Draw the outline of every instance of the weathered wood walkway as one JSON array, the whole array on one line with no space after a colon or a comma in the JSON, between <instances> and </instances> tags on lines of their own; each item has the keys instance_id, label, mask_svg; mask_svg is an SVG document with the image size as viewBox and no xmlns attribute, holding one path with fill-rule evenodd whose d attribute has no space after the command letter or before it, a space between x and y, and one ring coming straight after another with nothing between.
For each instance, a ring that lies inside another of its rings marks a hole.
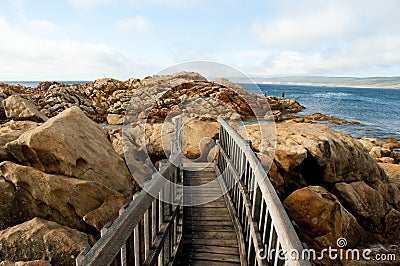
<instances>
[{"instance_id":1,"label":"weathered wood walkway","mask_svg":"<svg viewBox=\"0 0 400 266\"><path fill-rule=\"evenodd\" d=\"M183 235L180 252L174 265L240 265L240 259L237 236L234 225L219 183L214 170L213 164L209 165L198 163L184 165L184 186L197 186L194 189L188 188L184 191L184 197L185 205L191 205L184 207ZM200 186L208 183L207 187ZM208 202L203 204L197 205L204 202Z\"/></svg>"}]
</instances>

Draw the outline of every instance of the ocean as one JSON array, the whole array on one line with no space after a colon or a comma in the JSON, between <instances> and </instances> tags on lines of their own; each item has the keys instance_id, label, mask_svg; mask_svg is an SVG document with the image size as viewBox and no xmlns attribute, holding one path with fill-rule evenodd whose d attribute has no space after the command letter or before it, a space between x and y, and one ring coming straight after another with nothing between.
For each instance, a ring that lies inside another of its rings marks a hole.
<instances>
[{"instance_id":1,"label":"ocean","mask_svg":"<svg viewBox=\"0 0 400 266\"><path fill-rule=\"evenodd\" d=\"M385 138L387 137L400 139L400 89L351 88L345 87L331 87L309 86L285 85L257 84L262 92L268 95L280 97L282 92L285 91L285 98L297 100L301 104L307 108L298 115L305 115L319 112L331 116L350 121L359 121L360 125L342 125L328 124L334 129L358 138L365 136L377 138ZM36 87L39 82L35 81L26 81L22 82L14 81L3 82L11 84L19 84L31 87ZM246 90L252 92L258 92L253 85L247 84L239 84ZM69 84L81 84L90 83L90 81L60 81L60 83Z\"/></svg>"},{"instance_id":2,"label":"ocean","mask_svg":"<svg viewBox=\"0 0 400 266\"><path fill-rule=\"evenodd\" d=\"M377 138L385 138L387 137L400 139L400 89L351 88L345 87L331 87L309 86L259 84L258 84L262 92L270 95L280 97L282 92L285 91L285 98L297 100L301 104L307 108L298 115L305 115L319 112L331 116L350 121L359 121L360 125L340 125L328 124L334 129L358 138L365 136ZM254 91L254 86L247 84L241 84L247 91Z\"/></svg>"}]
</instances>

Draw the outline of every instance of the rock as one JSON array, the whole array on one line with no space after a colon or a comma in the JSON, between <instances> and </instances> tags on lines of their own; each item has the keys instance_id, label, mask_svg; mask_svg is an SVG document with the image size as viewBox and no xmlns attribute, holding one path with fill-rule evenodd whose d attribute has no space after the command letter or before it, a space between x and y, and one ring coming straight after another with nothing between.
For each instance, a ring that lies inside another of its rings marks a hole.
<instances>
[{"instance_id":1,"label":"rock","mask_svg":"<svg viewBox=\"0 0 400 266\"><path fill-rule=\"evenodd\" d=\"M272 96L265 96L269 104L271 110L275 111L277 110L281 112L282 114L295 113L299 112L305 109L305 107L300 105L297 101L289 99L286 100L284 99Z\"/></svg>"},{"instance_id":2,"label":"rock","mask_svg":"<svg viewBox=\"0 0 400 266\"><path fill-rule=\"evenodd\" d=\"M82 91L83 89L82 85L67 85L55 83L50 85L44 94L37 100L37 104L42 108L41 111L50 117L56 116L64 110L73 106L78 106L88 116L93 120L97 122L103 122L104 120L101 115L101 114L96 111L96 108L88 98Z\"/></svg>"},{"instance_id":3,"label":"rock","mask_svg":"<svg viewBox=\"0 0 400 266\"><path fill-rule=\"evenodd\" d=\"M360 124L359 122L353 121L350 122L343 119L338 118L329 116L319 113L313 113L315 114L310 114L304 117L310 120L319 121L328 121L333 124L340 124L338 125L347 124Z\"/></svg>"},{"instance_id":4,"label":"rock","mask_svg":"<svg viewBox=\"0 0 400 266\"><path fill-rule=\"evenodd\" d=\"M164 122L166 123L146 124L145 128L145 132L146 148L149 155L155 158L165 158L166 154L170 154L170 147L172 138L175 132L175 125L170 122ZM131 136L141 137L140 133L133 132ZM136 143L141 143L140 140L136 140Z\"/></svg>"},{"instance_id":5,"label":"rock","mask_svg":"<svg viewBox=\"0 0 400 266\"><path fill-rule=\"evenodd\" d=\"M205 138L202 138L199 144L200 154L200 155L196 160L196 161L201 162L207 162L207 158L211 150L212 149L214 148L216 144L214 140L212 138L208 137L203 137Z\"/></svg>"},{"instance_id":6,"label":"rock","mask_svg":"<svg viewBox=\"0 0 400 266\"><path fill-rule=\"evenodd\" d=\"M6 145L14 157L18 159L22 164L34 167L39 170L48 173L55 173L86 180L96 181L127 196L133 194L133 185L131 177L127 168L122 158L115 152L104 131L98 124L92 121L77 107L72 107L52 118L42 125L22 134L17 140L10 142Z\"/></svg>"},{"instance_id":7,"label":"rock","mask_svg":"<svg viewBox=\"0 0 400 266\"><path fill-rule=\"evenodd\" d=\"M367 150L369 153L373 147L377 146L381 146L383 143L380 141L374 138L362 137L359 141Z\"/></svg>"},{"instance_id":8,"label":"rock","mask_svg":"<svg viewBox=\"0 0 400 266\"><path fill-rule=\"evenodd\" d=\"M255 150L260 150L266 154L275 152L275 156L274 160L279 169L285 181L285 189L287 194L307 185L317 185L325 187L331 187L334 183L343 182L365 181L369 183L379 180L386 182L388 178L384 172L378 166L361 144L350 136L337 132L326 126L300 123L291 125L291 124L282 123L276 125L276 139L277 143L276 148L266 146L267 140L260 142L259 130L252 130L258 126L256 125L245 126Z\"/></svg>"},{"instance_id":9,"label":"rock","mask_svg":"<svg viewBox=\"0 0 400 266\"><path fill-rule=\"evenodd\" d=\"M118 216L118 212L121 206L126 203L125 198L120 194L98 183L89 181L76 179L58 175L47 174L30 167L21 166L10 162L4 162L0 164L0 188L1 193L0 200L3 204L1 210L0 221L1 229L8 227L35 217L52 220L62 225L65 225L86 232L92 232L91 226L95 227L98 231L108 222L112 221Z\"/></svg>"},{"instance_id":10,"label":"rock","mask_svg":"<svg viewBox=\"0 0 400 266\"><path fill-rule=\"evenodd\" d=\"M288 213L290 217L296 221L300 228L311 248L323 249L329 246L336 247L336 242L338 238L345 237L348 242L347 248L353 248L358 246L362 243L369 242L367 234L358 223L354 216L343 207L335 196L322 187L314 186L309 186L297 190L287 197L284 203L288 208Z\"/></svg>"},{"instance_id":11,"label":"rock","mask_svg":"<svg viewBox=\"0 0 400 266\"><path fill-rule=\"evenodd\" d=\"M218 147L216 144L209 152L207 156L207 162L212 162L217 160L218 156Z\"/></svg>"},{"instance_id":12,"label":"rock","mask_svg":"<svg viewBox=\"0 0 400 266\"><path fill-rule=\"evenodd\" d=\"M120 128L118 129L113 129L108 132L109 138L114 149L121 157L122 158L124 158L124 149L123 144L122 129Z\"/></svg>"},{"instance_id":13,"label":"rock","mask_svg":"<svg viewBox=\"0 0 400 266\"><path fill-rule=\"evenodd\" d=\"M385 238L391 243L396 244L400 244L400 229L399 231L400 225L400 212L396 210L392 209L386 216L385 219Z\"/></svg>"},{"instance_id":14,"label":"rock","mask_svg":"<svg viewBox=\"0 0 400 266\"><path fill-rule=\"evenodd\" d=\"M337 183L334 187L334 192L346 208L353 213L361 225L369 231L373 233L383 233L384 229L384 225L383 220L389 210L389 206L386 202L384 198L379 192L362 181L358 182L354 182L350 184L342 183Z\"/></svg>"},{"instance_id":15,"label":"rock","mask_svg":"<svg viewBox=\"0 0 400 266\"><path fill-rule=\"evenodd\" d=\"M373 158L390 157L391 155L391 151L388 149L377 146L373 147L372 147L369 153Z\"/></svg>"},{"instance_id":16,"label":"rock","mask_svg":"<svg viewBox=\"0 0 400 266\"><path fill-rule=\"evenodd\" d=\"M14 262L5 261L1 262L0 265L1 266L51 266L50 262L43 260L36 260L34 261L21 261L13 263Z\"/></svg>"},{"instance_id":17,"label":"rock","mask_svg":"<svg viewBox=\"0 0 400 266\"><path fill-rule=\"evenodd\" d=\"M48 261L53 265L74 265L76 256L83 250L89 247L89 237L85 234L77 230L62 226L56 223L36 218L35 218L22 224L0 231L0 257L9 261L24 261L43 260Z\"/></svg>"},{"instance_id":18,"label":"rock","mask_svg":"<svg viewBox=\"0 0 400 266\"><path fill-rule=\"evenodd\" d=\"M210 143L210 139L216 139L219 133L219 122L211 122L203 121L200 119L191 119L183 123L182 130L182 150L184 156L190 159L198 159L201 155L200 144L205 137Z\"/></svg>"},{"instance_id":19,"label":"rock","mask_svg":"<svg viewBox=\"0 0 400 266\"><path fill-rule=\"evenodd\" d=\"M375 158L376 161L380 163L393 164L395 163L395 159L394 159L390 157L382 157L380 158Z\"/></svg>"},{"instance_id":20,"label":"rock","mask_svg":"<svg viewBox=\"0 0 400 266\"><path fill-rule=\"evenodd\" d=\"M270 179L273 180L274 185L275 189L279 191L282 196L285 192L285 182L283 178L279 172L279 170L273 159L270 157L264 154L260 153L256 153L257 158L260 160L261 164L266 172L267 172Z\"/></svg>"},{"instance_id":21,"label":"rock","mask_svg":"<svg viewBox=\"0 0 400 266\"><path fill-rule=\"evenodd\" d=\"M393 180L398 180L400 183L400 165L384 163L378 163L378 164L385 172L389 177L389 178Z\"/></svg>"},{"instance_id":22,"label":"rock","mask_svg":"<svg viewBox=\"0 0 400 266\"><path fill-rule=\"evenodd\" d=\"M107 123L110 125L122 125L124 122L124 115L114 114L108 114L107 117Z\"/></svg>"},{"instance_id":23,"label":"rock","mask_svg":"<svg viewBox=\"0 0 400 266\"><path fill-rule=\"evenodd\" d=\"M47 121L48 118L37 110L37 109L32 103L18 95L13 95L4 100L3 99L3 104L7 118L18 120L30 120L34 121L39 122Z\"/></svg>"},{"instance_id":24,"label":"rock","mask_svg":"<svg viewBox=\"0 0 400 266\"><path fill-rule=\"evenodd\" d=\"M2 102L8 97L8 95L1 91L0 92L0 120L6 119L6 115L4 107Z\"/></svg>"},{"instance_id":25,"label":"rock","mask_svg":"<svg viewBox=\"0 0 400 266\"><path fill-rule=\"evenodd\" d=\"M1 125L0 126L0 162L3 161L10 160L14 160L14 159L6 147L7 143L17 139L17 138L25 132L39 125L38 123L31 121L14 121L12 120L8 122Z\"/></svg>"},{"instance_id":26,"label":"rock","mask_svg":"<svg viewBox=\"0 0 400 266\"><path fill-rule=\"evenodd\" d=\"M387 182L377 181L369 185L381 194L386 201L388 203L392 206L398 210L400 210L400 188L399 188L394 180L389 179L389 181Z\"/></svg>"},{"instance_id":27,"label":"rock","mask_svg":"<svg viewBox=\"0 0 400 266\"><path fill-rule=\"evenodd\" d=\"M108 110L116 100L115 98L111 99L115 91L125 91L129 88L123 82L115 79L109 78L104 78L102 79L98 79L93 82L85 91L86 95L95 103L100 107Z\"/></svg>"}]
</instances>

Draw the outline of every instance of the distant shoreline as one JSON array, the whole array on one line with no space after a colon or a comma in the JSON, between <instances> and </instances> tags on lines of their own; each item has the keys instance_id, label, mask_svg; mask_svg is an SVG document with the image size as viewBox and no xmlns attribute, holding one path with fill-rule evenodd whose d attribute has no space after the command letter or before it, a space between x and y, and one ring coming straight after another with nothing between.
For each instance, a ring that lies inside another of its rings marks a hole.
<instances>
[{"instance_id":1,"label":"distant shoreline","mask_svg":"<svg viewBox=\"0 0 400 266\"><path fill-rule=\"evenodd\" d=\"M327 84L303 83L295 83L275 82L256 82L256 84L270 85L274 85L295 86L301 86L318 87L339 88L349 88L370 89L400 89L400 86L371 86L363 85L365 86L360 85L356 85L336 84Z\"/></svg>"}]
</instances>

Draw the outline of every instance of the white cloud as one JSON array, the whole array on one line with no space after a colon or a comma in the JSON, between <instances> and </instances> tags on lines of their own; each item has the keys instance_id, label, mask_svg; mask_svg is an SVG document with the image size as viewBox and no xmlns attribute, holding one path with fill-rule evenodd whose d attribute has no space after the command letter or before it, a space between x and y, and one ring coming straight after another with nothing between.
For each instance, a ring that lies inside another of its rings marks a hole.
<instances>
[{"instance_id":1,"label":"white cloud","mask_svg":"<svg viewBox=\"0 0 400 266\"><path fill-rule=\"evenodd\" d=\"M254 38L263 48L264 54L256 50L254 58L260 67L249 67L262 75L375 75L399 75L395 72L400 69L400 55L397 51L400 44L400 21L397 12L400 7L400 2L394 0L368 1L352 0L354 1L334 0L319 1L307 0L296 2L284 0L274 2L277 16L273 16L263 21L258 21L254 23L251 29Z\"/></svg>"},{"instance_id":2,"label":"white cloud","mask_svg":"<svg viewBox=\"0 0 400 266\"><path fill-rule=\"evenodd\" d=\"M147 66L140 66L122 55L112 48L102 43L94 43L82 42L65 39L50 38L39 36L26 30L10 25L6 19L0 17L0 30L2 37L0 45L0 80L50 80L48 79L58 80L63 79L84 80L102 77L114 77L123 79L129 77L138 75L138 69L145 69ZM41 25L48 25L42 21L39 25L33 32L39 30Z\"/></svg>"},{"instance_id":3,"label":"white cloud","mask_svg":"<svg viewBox=\"0 0 400 266\"><path fill-rule=\"evenodd\" d=\"M278 47L299 50L312 48L326 41L333 41L353 34L353 26L355 22L350 10L342 6L336 4L327 6L321 9L305 12L299 11L294 14L286 14L274 20L261 23L255 23L252 27L252 31L256 39L267 47L272 48Z\"/></svg>"},{"instance_id":4,"label":"white cloud","mask_svg":"<svg viewBox=\"0 0 400 266\"><path fill-rule=\"evenodd\" d=\"M142 16L135 16L135 17L124 19L122 19L116 22L116 28L120 31L127 33L144 33L148 32L151 28L150 23Z\"/></svg>"}]
</instances>

